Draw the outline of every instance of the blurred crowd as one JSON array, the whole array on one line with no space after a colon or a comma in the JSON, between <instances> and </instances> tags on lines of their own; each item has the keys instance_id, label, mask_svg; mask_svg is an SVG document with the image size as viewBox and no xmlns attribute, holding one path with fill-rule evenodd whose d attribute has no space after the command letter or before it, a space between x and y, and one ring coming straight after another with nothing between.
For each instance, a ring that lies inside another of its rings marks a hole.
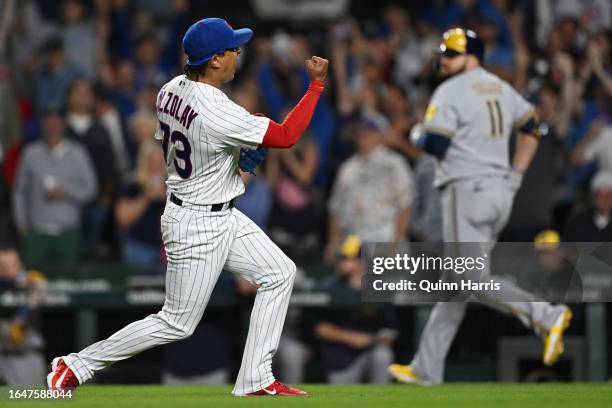
<instances>
[{"instance_id":1,"label":"blurred crowd","mask_svg":"<svg viewBox=\"0 0 612 408\"><path fill-rule=\"evenodd\" d=\"M410 130L422 120L432 91L441 80L437 74L437 48L443 31L457 25L475 30L486 45L484 66L513 85L533 103L543 124L541 146L517 197L514 214L501 240L532 241L541 230L555 230L564 241L612 241L612 4L607 0L576 1L570 0L444 0L429 2L380 2L364 16L363 10L327 21L276 24L260 33L258 16L239 11L240 21L222 15L235 27L250 26L256 34L244 50L235 79L223 91L248 110L281 121L309 86L304 61L313 54L330 59L330 76L308 131L292 150L271 151L256 177L248 178L246 192L236 204L292 256L314 257L336 266L339 275L323 284L356 287L358 265L341 265L347 237L355 236L362 241L441 241L441 220L438 192L432 187L434 160L410 143ZM89 261L120 261L132 265L160 265L165 260L159 225L166 198L164 157L153 137L157 124L155 105L158 88L182 71L185 61L180 40L190 23L205 16L187 0L62 0L0 0L0 248L18 252L26 265ZM330 376L340 382L359 377L368 366L373 380L380 374L372 364L386 365L394 333L377 326L392 316L372 319L372 313L364 311L363 316L333 316L313 326L316 337L329 344ZM354 333L356 327L370 327L369 332ZM297 358L302 355L293 348L287 355ZM372 350L367 356L350 350Z\"/></svg>"},{"instance_id":2,"label":"blurred crowd","mask_svg":"<svg viewBox=\"0 0 612 408\"><path fill-rule=\"evenodd\" d=\"M314 53L331 59L331 76L307 134L294 149L272 152L257 177L252 177L238 205L291 254L321 255L330 262L342 239L352 233L367 241L412 240L440 241L440 218L437 193L431 185L434 162L408 141L410 129L421 121L432 90L442 79L437 76L435 51L442 31L451 26L471 27L486 44L485 66L514 85L537 107L545 137L520 197L507 236L514 240L532 240L536 233L547 228L569 232L568 240L608 240L612 197L612 77L609 2L462 0L435 3L427 8L388 4L365 19L348 16L325 23L258 34L245 50L236 79L224 90L248 111L263 113L279 122L302 95L308 83L303 61ZM121 260L133 264L155 264L164 259L158 223L165 202L164 161L152 137L157 125L155 113L156 92L162 84L181 72L184 61L180 38L196 17L188 0L144 1L3 1L0 60L2 191L4 240L14 239L28 262L94 260ZM257 32L256 19L250 22Z\"/></svg>"}]
</instances>

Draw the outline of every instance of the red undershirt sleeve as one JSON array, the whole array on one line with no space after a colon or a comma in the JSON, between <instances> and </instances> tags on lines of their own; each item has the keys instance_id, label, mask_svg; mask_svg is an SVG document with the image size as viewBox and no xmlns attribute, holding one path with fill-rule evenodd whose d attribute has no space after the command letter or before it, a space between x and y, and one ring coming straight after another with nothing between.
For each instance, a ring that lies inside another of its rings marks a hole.
<instances>
[{"instance_id":1,"label":"red undershirt sleeve","mask_svg":"<svg viewBox=\"0 0 612 408\"><path fill-rule=\"evenodd\" d=\"M287 115L281 124L270 119L267 130L262 141L261 146L265 147L280 148L288 148L294 145L299 139L309 124L317 104L318 100L324 89L323 81L311 81L307 91L299 102Z\"/></svg>"}]
</instances>

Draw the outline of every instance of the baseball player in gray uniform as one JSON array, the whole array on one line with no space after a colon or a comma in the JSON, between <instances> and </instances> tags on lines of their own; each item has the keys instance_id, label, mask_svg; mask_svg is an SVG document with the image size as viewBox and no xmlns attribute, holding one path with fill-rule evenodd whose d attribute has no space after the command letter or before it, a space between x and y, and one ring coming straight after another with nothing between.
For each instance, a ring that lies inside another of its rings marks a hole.
<instances>
[{"instance_id":1,"label":"baseball player in gray uniform","mask_svg":"<svg viewBox=\"0 0 612 408\"><path fill-rule=\"evenodd\" d=\"M168 260L166 276L166 299L161 311L129 325L109 337L78 352L53 359L47 386L54 389L74 388L93 377L97 371L153 347L190 337L201 319L221 270L228 270L258 286L242 362L233 392L235 396L256 395L307 395L304 391L292 388L276 380L272 372L272 359L278 346L294 281L296 266L265 234L257 225L234 207L235 198L244 192L244 184L238 169L251 172L265 157L265 148L288 148L296 143L310 122L327 74L328 61L315 56L305 62L311 84L302 99L280 124L262 116L253 115L230 100L221 89L223 84L233 79L240 47L252 37L251 29L233 29L224 19L208 18L199 21L189 28L183 40L183 46L188 58L185 74L173 79L161 88L157 101L158 128L155 137L161 142L166 160L168 176L168 200L161 221L162 234Z\"/></svg>"},{"instance_id":2,"label":"baseball player in gray uniform","mask_svg":"<svg viewBox=\"0 0 612 408\"><path fill-rule=\"evenodd\" d=\"M445 242L472 242L493 244L510 216L514 196L521 183L522 175L529 165L537 149L539 136L537 119L532 106L507 83L481 67L484 46L473 31L456 28L444 33L441 51L441 74L449 77L435 90L425 115L424 130L416 142L426 151L437 158L435 185L440 189L443 218L443 238ZM393 364L389 368L390 374L399 381L407 383L439 384L443 382L444 364L449 348L464 317L467 306L467 302L439 302L434 307L422 334L418 350L410 365ZM555 306L541 301L506 280L499 292L473 293L478 300L498 310L514 315L544 339L543 363L549 366L555 363L563 350L563 332L569 325L571 311L564 305ZM517 143L513 159L509 161L509 140L513 131L517 131Z\"/></svg>"}]
</instances>

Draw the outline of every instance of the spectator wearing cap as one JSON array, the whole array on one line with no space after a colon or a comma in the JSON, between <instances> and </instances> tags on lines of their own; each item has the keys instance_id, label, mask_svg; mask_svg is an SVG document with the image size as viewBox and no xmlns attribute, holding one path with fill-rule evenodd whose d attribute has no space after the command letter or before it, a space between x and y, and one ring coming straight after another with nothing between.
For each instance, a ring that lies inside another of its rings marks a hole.
<instances>
[{"instance_id":1,"label":"spectator wearing cap","mask_svg":"<svg viewBox=\"0 0 612 408\"><path fill-rule=\"evenodd\" d=\"M533 268L527 268L521 283L522 287L548 301L555 302L580 302L582 298L582 281L580 275L571 262L576 257L570 256L570 246L562 246L560 234L554 230L544 230L537 234L534 240L533 246L535 250L537 262Z\"/></svg>"},{"instance_id":2,"label":"spectator wearing cap","mask_svg":"<svg viewBox=\"0 0 612 408\"><path fill-rule=\"evenodd\" d=\"M96 195L97 183L90 157L81 145L65 138L65 122L58 110L48 110L43 119L43 139L27 145L19 165L13 196L13 211L17 227L24 238L24 254L26 261L37 264L50 260L57 261L75 261L80 254L81 242L80 226L82 205Z\"/></svg>"},{"instance_id":3,"label":"spectator wearing cap","mask_svg":"<svg viewBox=\"0 0 612 408\"><path fill-rule=\"evenodd\" d=\"M599 171L594 177L591 183L591 205L587 208L579 212L567 222L563 235L563 240L567 242L612 242L612 173L604 172Z\"/></svg>"},{"instance_id":4,"label":"spectator wearing cap","mask_svg":"<svg viewBox=\"0 0 612 408\"><path fill-rule=\"evenodd\" d=\"M78 77L79 73L76 67L68 61L65 54L63 42L60 38L50 38L44 46L45 58L43 62L38 68L35 75L35 101L36 109L41 112L50 107L63 105L65 92L69 84Z\"/></svg>"},{"instance_id":5,"label":"spectator wearing cap","mask_svg":"<svg viewBox=\"0 0 612 408\"><path fill-rule=\"evenodd\" d=\"M387 368L393 357L391 346L397 335L395 314L391 306L363 305L352 309L327 310L315 319L314 334L319 341L328 381L334 384L344 384L366 382L383 384L389 382ZM343 243L336 258L336 275L324 280L321 286L325 290L347 292L359 297L362 275L365 267L360 255L362 241L356 236L349 236Z\"/></svg>"},{"instance_id":6,"label":"spectator wearing cap","mask_svg":"<svg viewBox=\"0 0 612 408\"><path fill-rule=\"evenodd\" d=\"M406 238L410 218L414 187L413 175L404 158L383 145L383 135L377 122L362 117L355 127L355 142L358 152L342 164L338 171L329 203L329 222L328 241L325 257L329 261L342 238L352 234L360 236L364 241L375 242L384 242L402 240Z\"/></svg>"}]
</instances>

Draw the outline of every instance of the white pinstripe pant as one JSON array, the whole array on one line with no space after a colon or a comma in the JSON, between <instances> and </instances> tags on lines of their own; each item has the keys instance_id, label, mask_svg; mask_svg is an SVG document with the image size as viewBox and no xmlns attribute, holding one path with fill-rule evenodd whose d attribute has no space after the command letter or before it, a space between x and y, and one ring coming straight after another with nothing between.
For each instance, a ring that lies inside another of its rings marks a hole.
<instances>
[{"instance_id":1,"label":"white pinstripe pant","mask_svg":"<svg viewBox=\"0 0 612 408\"><path fill-rule=\"evenodd\" d=\"M271 367L272 359L277 349L285 318L295 275L295 265L267 236L255 223L236 208L217 212L203 212L190 208L180 207L168 201L162 220L162 232L168 258L166 277L166 299L161 311L125 327L107 339L91 345L78 353L69 354L65 360L82 383L88 380L98 371L118 361L126 359L150 348L189 337L193 332L201 319L216 282L222 269L230 271L259 286L250 320L250 325L241 366L233 393L238 396L264 388L274 381ZM215 353L214 349L201 351Z\"/></svg>"}]
</instances>

